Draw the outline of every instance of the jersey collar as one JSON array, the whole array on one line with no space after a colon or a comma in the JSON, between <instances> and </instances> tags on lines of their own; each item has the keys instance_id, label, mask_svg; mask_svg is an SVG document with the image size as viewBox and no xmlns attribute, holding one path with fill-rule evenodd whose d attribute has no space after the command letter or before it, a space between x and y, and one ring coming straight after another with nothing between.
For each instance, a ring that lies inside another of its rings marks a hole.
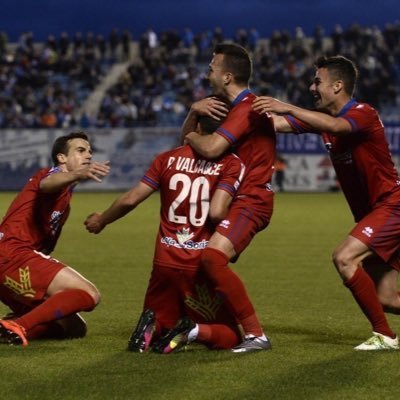
<instances>
[{"instance_id":1,"label":"jersey collar","mask_svg":"<svg viewBox=\"0 0 400 400\"><path fill-rule=\"evenodd\" d=\"M239 94L232 103L232 105L233 107L237 105L238 103L242 101L244 97L246 97L250 92L251 94L251 90L247 88L240 93Z\"/></svg>"},{"instance_id":2,"label":"jersey collar","mask_svg":"<svg viewBox=\"0 0 400 400\"><path fill-rule=\"evenodd\" d=\"M351 107L357 103L357 101L353 98L347 103L345 105L336 116L339 117L345 114Z\"/></svg>"}]
</instances>

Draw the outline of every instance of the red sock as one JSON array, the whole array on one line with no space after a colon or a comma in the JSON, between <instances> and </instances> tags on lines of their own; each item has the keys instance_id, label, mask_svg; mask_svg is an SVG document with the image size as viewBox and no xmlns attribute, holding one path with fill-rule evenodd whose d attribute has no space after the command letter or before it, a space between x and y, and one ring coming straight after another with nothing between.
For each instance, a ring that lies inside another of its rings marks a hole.
<instances>
[{"instance_id":1,"label":"red sock","mask_svg":"<svg viewBox=\"0 0 400 400\"><path fill-rule=\"evenodd\" d=\"M63 318L74 313L82 311L91 311L96 305L92 296L85 291L80 289L69 289L60 292L50 297L29 312L14 321L23 326L28 331L36 325Z\"/></svg>"},{"instance_id":2,"label":"red sock","mask_svg":"<svg viewBox=\"0 0 400 400\"><path fill-rule=\"evenodd\" d=\"M221 293L227 304L230 308L238 322L241 324L245 334L252 334L256 336L261 336L263 332L262 328L256 316L254 308L249 298L243 283L240 279L228 266L229 258L222 252L216 249L207 247L202 254L202 265L207 275L213 283L217 292Z\"/></svg>"},{"instance_id":3,"label":"red sock","mask_svg":"<svg viewBox=\"0 0 400 400\"><path fill-rule=\"evenodd\" d=\"M199 330L196 340L205 344L209 347L213 349L229 349L239 344L241 340L241 336L238 330L231 327L227 325L219 324L212 324L208 325L204 324L198 324Z\"/></svg>"},{"instance_id":4,"label":"red sock","mask_svg":"<svg viewBox=\"0 0 400 400\"><path fill-rule=\"evenodd\" d=\"M393 338L396 336L389 326L381 304L379 301L374 283L367 273L361 268L357 268L356 272L349 280L344 283L347 288L349 288L353 296L361 309L371 324L374 331Z\"/></svg>"},{"instance_id":5,"label":"red sock","mask_svg":"<svg viewBox=\"0 0 400 400\"><path fill-rule=\"evenodd\" d=\"M33 327L27 331L27 339L29 340L33 340L41 338L62 338L64 333L64 331L61 326L60 326L53 322L48 322L50 323L40 324Z\"/></svg>"}]
</instances>

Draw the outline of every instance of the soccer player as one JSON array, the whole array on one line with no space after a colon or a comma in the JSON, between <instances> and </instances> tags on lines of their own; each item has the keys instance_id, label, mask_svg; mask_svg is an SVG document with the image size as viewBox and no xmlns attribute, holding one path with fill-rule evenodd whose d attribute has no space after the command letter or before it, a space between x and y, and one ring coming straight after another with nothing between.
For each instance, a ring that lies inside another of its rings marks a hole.
<instances>
[{"instance_id":1,"label":"soccer player","mask_svg":"<svg viewBox=\"0 0 400 400\"><path fill-rule=\"evenodd\" d=\"M209 66L208 78L214 94L223 97L231 103L232 107L226 119L217 130L210 135L202 136L195 131L197 119L202 115L219 116L224 114L224 109L211 98L201 100L193 104L183 125L183 139L198 153L208 158L219 157L232 147L246 166L246 173L242 184L228 214L218 226L202 256L202 268L228 303L245 334L243 342L231 350L235 352L246 352L271 349L271 343L264 333L242 281L228 266L229 260L235 260L251 241L255 234L268 226L272 215L274 194L271 186L271 182L276 152L276 137L272 118L265 114L261 115L252 110L252 103L256 96L248 89L252 70L252 63L248 52L238 44L220 43L215 48L213 57Z\"/></svg>"},{"instance_id":2,"label":"soccer player","mask_svg":"<svg viewBox=\"0 0 400 400\"><path fill-rule=\"evenodd\" d=\"M110 168L107 162L103 163L93 162L91 148L86 133L72 133L56 139L52 149L52 159L55 167L42 169L32 176L11 204L0 226L0 300L13 310L14 317L0 320L0 343L28 345L28 340L50 334L62 335L66 337L84 336L86 332L86 324L77 313L81 311L91 311L99 302L100 294L94 285L73 269L50 256L60 235L61 230L69 215L71 197L75 184L90 179L101 182L101 178L108 174Z\"/></svg>"},{"instance_id":3,"label":"soccer player","mask_svg":"<svg viewBox=\"0 0 400 400\"><path fill-rule=\"evenodd\" d=\"M147 351L151 347L154 352L169 353L195 340L214 349L227 349L240 343L241 335L237 322L199 268L200 258L214 229L213 221L220 221L225 215L244 173L244 167L237 156L230 154L224 155L211 161L200 156L189 146L182 146L157 156L139 183L133 188L115 200L111 206L102 213L91 214L86 220L85 224L89 232L98 233L107 225L120 218L135 208L155 191L160 190L161 202L160 225L157 237L152 271L144 302L144 310L127 346L130 351L141 352Z\"/></svg>"},{"instance_id":4,"label":"soccer player","mask_svg":"<svg viewBox=\"0 0 400 400\"><path fill-rule=\"evenodd\" d=\"M287 116L273 116L278 132L314 132L320 134L330 155L339 182L357 224L346 238L333 252L333 262L344 283L371 324L373 333L371 338L354 348L360 350L399 349L398 338L389 325L384 312L400 313L400 298L397 287L397 279L400 268L398 252L400 245L400 180L391 157L382 122L376 110L367 104L357 102L353 97L357 76L357 70L353 62L342 56L317 59L315 77L310 89L315 101L316 111L305 110L269 97L261 97L255 100L254 109L261 113L274 112Z\"/></svg>"}]
</instances>

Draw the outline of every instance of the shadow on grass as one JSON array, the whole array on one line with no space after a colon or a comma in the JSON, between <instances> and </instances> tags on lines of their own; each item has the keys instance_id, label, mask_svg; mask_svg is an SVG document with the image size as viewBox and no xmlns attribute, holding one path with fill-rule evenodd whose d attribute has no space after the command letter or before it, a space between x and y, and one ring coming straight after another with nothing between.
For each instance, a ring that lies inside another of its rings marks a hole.
<instances>
[{"instance_id":1,"label":"shadow on grass","mask_svg":"<svg viewBox=\"0 0 400 400\"><path fill-rule=\"evenodd\" d=\"M370 382L371 372L389 358L393 359L392 354L356 354L351 348L339 357L335 353L322 351L325 346L316 345L321 351L300 350L297 342L298 353L290 347L276 347L270 352L256 353L242 356L225 351L210 351L200 346L195 346L187 351L169 355L130 353L126 351L98 354L96 358L90 357L85 361L80 360L74 363L74 355L70 348L71 360L48 366L48 373L24 375L21 384L13 387L13 395L6 398L31 399L48 399L56 397L66 399L128 399L132 398L149 399L239 399L319 399L356 399L357 392L377 394L376 383ZM18 352L15 358L15 362L21 362L28 356L28 352L24 355ZM63 347L55 348L54 360L61 353L69 350Z\"/></svg>"},{"instance_id":2,"label":"shadow on grass","mask_svg":"<svg viewBox=\"0 0 400 400\"><path fill-rule=\"evenodd\" d=\"M374 353L356 352L351 348L360 341L356 336L343 334L320 327L299 327L270 324L274 347L272 351L241 355L234 354L228 351L210 351L199 345L190 346L187 350L169 355L129 353L125 349L125 340L112 340L109 347L105 341L101 347L98 342L78 341L61 343L48 341L25 349L18 348L1 351L1 355L13 356L15 365L20 365L22 373L28 366L31 373L21 375L21 380L17 379L18 384L8 385L7 399L51 399L55 397L65 399L122 399L193 400L201 399L258 400L274 400L295 399L314 400L391 398L397 377L397 373L385 373L385 379L381 379L383 370L392 363L397 365L398 353L386 352ZM389 394L384 390L392 390Z\"/></svg>"}]
</instances>

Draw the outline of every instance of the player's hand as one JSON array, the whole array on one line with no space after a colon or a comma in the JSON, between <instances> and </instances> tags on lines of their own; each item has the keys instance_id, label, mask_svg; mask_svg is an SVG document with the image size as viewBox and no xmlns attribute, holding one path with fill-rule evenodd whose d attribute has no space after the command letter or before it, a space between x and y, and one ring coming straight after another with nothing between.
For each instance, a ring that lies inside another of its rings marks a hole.
<instances>
[{"instance_id":1,"label":"player's hand","mask_svg":"<svg viewBox=\"0 0 400 400\"><path fill-rule=\"evenodd\" d=\"M103 222L102 224L101 218L102 214L100 213L93 213L88 216L84 222L84 224L88 232L96 234L100 233L104 228L105 226Z\"/></svg>"},{"instance_id":2,"label":"player's hand","mask_svg":"<svg viewBox=\"0 0 400 400\"><path fill-rule=\"evenodd\" d=\"M215 97L207 97L192 104L191 109L199 115L208 116L217 120L221 120L228 114L229 110L228 106L224 102L220 100Z\"/></svg>"},{"instance_id":3,"label":"player's hand","mask_svg":"<svg viewBox=\"0 0 400 400\"><path fill-rule=\"evenodd\" d=\"M272 112L280 114L285 114L289 113L289 109L288 104L271 97L261 96L256 98L253 102L252 106L254 110L261 114Z\"/></svg>"},{"instance_id":4,"label":"player's hand","mask_svg":"<svg viewBox=\"0 0 400 400\"><path fill-rule=\"evenodd\" d=\"M79 179L83 180L87 179L91 179L97 182L102 182L102 178L108 175L110 171L110 163L111 162L108 161L104 162L90 162L90 164L84 165L78 172L79 175L80 173L81 178Z\"/></svg>"}]
</instances>

